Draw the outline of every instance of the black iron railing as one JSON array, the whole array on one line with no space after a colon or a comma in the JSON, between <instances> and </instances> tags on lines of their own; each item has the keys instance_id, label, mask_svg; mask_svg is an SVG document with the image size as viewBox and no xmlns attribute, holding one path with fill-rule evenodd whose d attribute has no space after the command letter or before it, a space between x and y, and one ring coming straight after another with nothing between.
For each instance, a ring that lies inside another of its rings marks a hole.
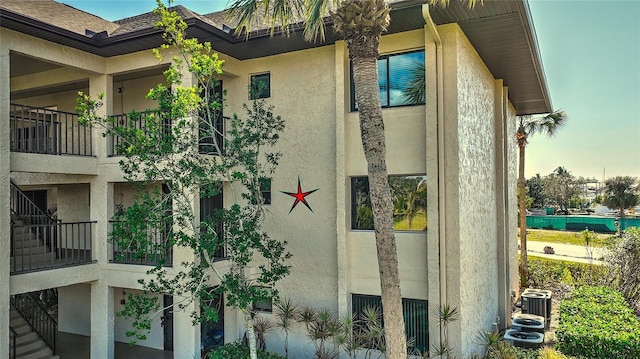
<instances>
[{"instance_id":1,"label":"black iron railing","mask_svg":"<svg viewBox=\"0 0 640 359\"><path fill-rule=\"evenodd\" d=\"M117 235L127 236L132 233L124 227L124 222L118 221L110 221L111 227L112 262L126 264L149 265L156 265L161 264L162 266L171 267L173 263L173 248L168 243L168 237L169 229L159 225L147 224L145 230L147 234L143 240L139 241L131 239L131 241L121 240L115 240L113 237Z\"/></svg>"},{"instance_id":2,"label":"black iron railing","mask_svg":"<svg viewBox=\"0 0 640 359\"><path fill-rule=\"evenodd\" d=\"M9 332L10 338L10 349L9 358L11 359L15 359L17 358L16 349L16 345L17 333L14 329L10 327L10 334Z\"/></svg>"},{"instance_id":3,"label":"black iron railing","mask_svg":"<svg viewBox=\"0 0 640 359\"><path fill-rule=\"evenodd\" d=\"M10 181L10 207L13 214L17 215L18 219L24 224L51 224L58 223L58 221L49 215L40 208L12 181Z\"/></svg>"},{"instance_id":4,"label":"black iron railing","mask_svg":"<svg viewBox=\"0 0 640 359\"><path fill-rule=\"evenodd\" d=\"M92 237L95 221L90 222L80 222L45 224L12 225L12 232L11 251L13 255L11 259L11 274L32 271L51 269L73 265L84 264L93 262L91 250L92 246Z\"/></svg>"},{"instance_id":5,"label":"black iron railing","mask_svg":"<svg viewBox=\"0 0 640 359\"><path fill-rule=\"evenodd\" d=\"M133 131L142 131L143 137L157 136L166 136L170 134L172 123L171 119L160 118L157 111L144 111L139 113L121 114L111 116L113 122L112 126L116 129L116 132L122 132L123 135L113 135L109 136L110 140L108 150L108 156L121 156L125 154L126 148L132 145L125 140L129 135L133 135ZM154 116L153 121L148 123L150 116Z\"/></svg>"},{"instance_id":6,"label":"black iron railing","mask_svg":"<svg viewBox=\"0 0 640 359\"><path fill-rule=\"evenodd\" d=\"M57 155L69 155L92 156L92 132L90 127L78 124L78 114L48 109L17 104L10 104L10 150L14 152L35 153Z\"/></svg>"},{"instance_id":7,"label":"black iron railing","mask_svg":"<svg viewBox=\"0 0 640 359\"><path fill-rule=\"evenodd\" d=\"M153 132L153 136L164 135L170 135L172 128L172 120L159 117L154 118L153 125L147 123L149 116L161 116L155 111L145 111L140 113L130 114L122 114L111 116L113 120L113 126L124 133L129 133L132 131L142 131L143 136L149 136ZM198 145L199 153L211 155L219 155L219 151L223 151L225 124L229 117L218 116L215 121L212 128L202 121L199 126L199 140ZM122 156L130 144L126 142L124 136L116 135L111 135L108 151L108 156ZM217 144L218 148L214 145Z\"/></svg>"},{"instance_id":8,"label":"black iron railing","mask_svg":"<svg viewBox=\"0 0 640 359\"><path fill-rule=\"evenodd\" d=\"M42 305L29 294L25 294L19 294L11 297L10 301L12 306L16 309L24 319L52 350L55 355L56 351L56 342L57 322Z\"/></svg>"}]
</instances>

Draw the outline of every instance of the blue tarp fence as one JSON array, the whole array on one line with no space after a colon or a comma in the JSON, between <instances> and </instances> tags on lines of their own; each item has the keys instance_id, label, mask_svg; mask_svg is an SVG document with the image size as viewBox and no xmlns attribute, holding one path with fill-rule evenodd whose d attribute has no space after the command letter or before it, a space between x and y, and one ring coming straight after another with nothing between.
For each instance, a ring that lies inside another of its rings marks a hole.
<instances>
[{"instance_id":1,"label":"blue tarp fence","mask_svg":"<svg viewBox=\"0 0 640 359\"><path fill-rule=\"evenodd\" d=\"M616 233L615 217L574 216L527 216L526 224L527 228L536 229L543 229L564 230L579 231L587 229L597 232L606 233ZM622 218L618 220L621 232L630 227L640 227L640 218Z\"/></svg>"}]
</instances>

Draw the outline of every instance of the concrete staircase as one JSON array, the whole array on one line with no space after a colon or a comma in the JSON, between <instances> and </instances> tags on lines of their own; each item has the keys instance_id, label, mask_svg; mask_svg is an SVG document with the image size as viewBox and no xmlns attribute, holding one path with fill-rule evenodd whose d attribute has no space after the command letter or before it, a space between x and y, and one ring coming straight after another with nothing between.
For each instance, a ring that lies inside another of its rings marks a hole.
<instances>
[{"instance_id":1,"label":"concrete staircase","mask_svg":"<svg viewBox=\"0 0 640 359\"><path fill-rule=\"evenodd\" d=\"M43 243L36 234L31 232L29 227L18 227L24 224L18 217L12 214L12 220L17 227L13 227L13 255L10 259L10 268L14 271L20 271L41 268L56 261L56 253Z\"/></svg>"},{"instance_id":2,"label":"concrete staircase","mask_svg":"<svg viewBox=\"0 0 640 359\"><path fill-rule=\"evenodd\" d=\"M10 326L14 329L17 334L16 341L16 359L59 359L59 355L53 355L52 349L48 347L46 343L33 331L31 327L17 311L12 308L10 312Z\"/></svg>"}]
</instances>

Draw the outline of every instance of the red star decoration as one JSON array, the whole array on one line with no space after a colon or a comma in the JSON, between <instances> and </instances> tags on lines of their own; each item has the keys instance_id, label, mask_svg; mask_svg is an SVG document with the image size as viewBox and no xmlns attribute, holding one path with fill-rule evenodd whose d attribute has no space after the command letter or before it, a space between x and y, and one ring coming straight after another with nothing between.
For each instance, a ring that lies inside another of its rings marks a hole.
<instances>
[{"instance_id":1,"label":"red star decoration","mask_svg":"<svg viewBox=\"0 0 640 359\"><path fill-rule=\"evenodd\" d=\"M299 202L303 203L309 210L313 212L313 211L307 202L305 198L305 197L318 190L319 189L315 189L311 191L306 192L302 192L301 188L300 179L298 176L298 184L297 193L296 193L281 191L282 193L286 194L295 198L295 200L289 212L290 213L296 207Z\"/></svg>"}]
</instances>

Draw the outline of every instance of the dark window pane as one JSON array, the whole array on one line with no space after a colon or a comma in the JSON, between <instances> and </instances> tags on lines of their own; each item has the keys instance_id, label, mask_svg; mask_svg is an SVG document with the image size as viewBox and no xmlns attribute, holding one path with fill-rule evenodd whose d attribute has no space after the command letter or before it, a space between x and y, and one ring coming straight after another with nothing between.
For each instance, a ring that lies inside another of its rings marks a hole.
<instances>
[{"instance_id":1,"label":"dark window pane","mask_svg":"<svg viewBox=\"0 0 640 359\"><path fill-rule=\"evenodd\" d=\"M393 107L400 106L424 104L426 88L425 81L425 55L424 51L413 52L381 57L377 62L381 105L383 107ZM353 69L352 67L351 88L351 110L355 112L358 108L355 93L355 86L353 82Z\"/></svg>"},{"instance_id":2,"label":"dark window pane","mask_svg":"<svg viewBox=\"0 0 640 359\"><path fill-rule=\"evenodd\" d=\"M424 81L419 81L420 76L424 77L424 52L416 52L412 53L404 54L389 57L389 104L391 106L398 106L410 104L424 103L424 99L421 101L409 100L408 92L413 90L410 85L420 85L424 86Z\"/></svg>"},{"instance_id":3,"label":"dark window pane","mask_svg":"<svg viewBox=\"0 0 640 359\"><path fill-rule=\"evenodd\" d=\"M270 98L270 73L264 73L266 74L252 75L251 78L251 88L252 90L250 96L251 99L255 99Z\"/></svg>"},{"instance_id":4,"label":"dark window pane","mask_svg":"<svg viewBox=\"0 0 640 359\"><path fill-rule=\"evenodd\" d=\"M271 204L271 178L260 178L260 189L264 202L265 206Z\"/></svg>"},{"instance_id":5,"label":"dark window pane","mask_svg":"<svg viewBox=\"0 0 640 359\"><path fill-rule=\"evenodd\" d=\"M394 230L427 231L427 201L426 176L390 176L389 181L393 200ZM353 177L351 181L352 201L351 207L352 221L352 229L367 230L373 230L373 217L369 195L368 177Z\"/></svg>"},{"instance_id":6,"label":"dark window pane","mask_svg":"<svg viewBox=\"0 0 640 359\"><path fill-rule=\"evenodd\" d=\"M378 78L380 93L381 106L384 107L390 106L389 105L388 99L389 91L388 72L387 59L381 59L377 61L378 73Z\"/></svg>"}]
</instances>

